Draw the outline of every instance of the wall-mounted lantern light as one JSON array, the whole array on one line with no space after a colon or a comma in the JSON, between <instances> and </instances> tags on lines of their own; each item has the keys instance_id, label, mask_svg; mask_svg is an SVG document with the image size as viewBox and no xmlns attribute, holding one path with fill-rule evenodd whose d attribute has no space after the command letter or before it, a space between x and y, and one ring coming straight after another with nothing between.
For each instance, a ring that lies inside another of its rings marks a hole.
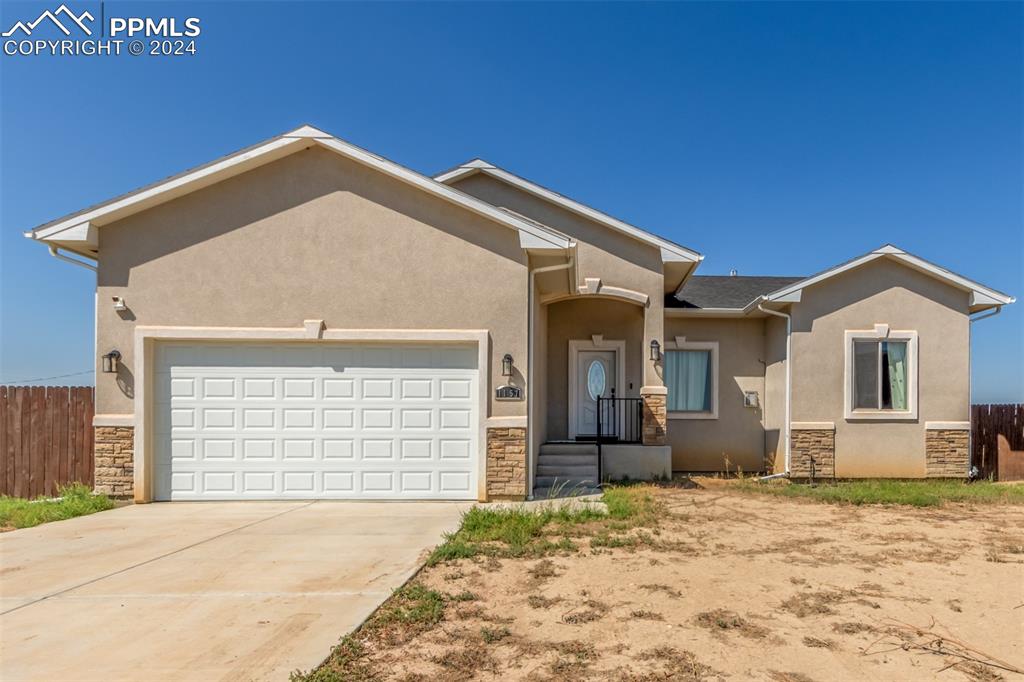
<instances>
[{"instance_id":1,"label":"wall-mounted lantern light","mask_svg":"<svg viewBox=\"0 0 1024 682\"><path fill-rule=\"evenodd\" d=\"M513 357L509 354L506 353L502 359L502 376L511 377L512 375L513 361Z\"/></svg>"},{"instance_id":2,"label":"wall-mounted lantern light","mask_svg":"<svg viewBox=\"0 0 1024 682\"><path fill-rule=\"evenodd\" d=\"M661 359L661 355L660 344L656 339L652 339L650 343L650 357L651 361L656 362Z\"/></svg>"},{"instance_id":3,"label":"wall-mounted lantern light","mask_svg":"<svg viewBox=\"0 0 1024 682\"><path fill-rule=\"evenodd\" d=\"M102 356L102 369L103 373L117 373L118 369L118 366L121 356L120 352L115 349Z\"/></svg>"}]
</instances>

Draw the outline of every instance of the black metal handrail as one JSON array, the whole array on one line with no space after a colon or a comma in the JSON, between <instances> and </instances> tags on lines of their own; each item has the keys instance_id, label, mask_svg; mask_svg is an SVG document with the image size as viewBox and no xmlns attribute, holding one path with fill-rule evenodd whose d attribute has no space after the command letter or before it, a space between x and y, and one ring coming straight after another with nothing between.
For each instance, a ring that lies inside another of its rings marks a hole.
<instances>
[{"instance_id":1,"label":"black metal handrail","mask_svg":"<svg viewBox=\"0 0 1024 682\"><path fill-rule=\"evenodd\" d=\"M607 398L598 396L596 402L597 426L595 440L597 445L598 467L598 484L603 480L602 443L638 444L642 442L642 424L643 412L642 399L638 397L619 398L614 396Z\"/></svg>"}]
</instances>

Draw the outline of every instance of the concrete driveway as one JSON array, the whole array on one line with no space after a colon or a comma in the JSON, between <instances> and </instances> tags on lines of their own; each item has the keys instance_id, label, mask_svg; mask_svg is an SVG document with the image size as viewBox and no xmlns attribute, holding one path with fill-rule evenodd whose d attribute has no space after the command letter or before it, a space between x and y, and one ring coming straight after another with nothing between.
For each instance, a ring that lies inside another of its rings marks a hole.
<instances>
[{"instance_id":1,"label":"concrete driveway","mask_svg":"<svg viewBox=\"0 0 1024 682\"><path fill-rule=\"evenodd\" d=\"M290 671L318 665L341 636L353 629L415 571L430 548L439 543L444 532L454 530L468 504L359 502L236 502L228 503L173 503L138 505L0 535L0 680L286 680Z\"/></svg>"}]
</instances>

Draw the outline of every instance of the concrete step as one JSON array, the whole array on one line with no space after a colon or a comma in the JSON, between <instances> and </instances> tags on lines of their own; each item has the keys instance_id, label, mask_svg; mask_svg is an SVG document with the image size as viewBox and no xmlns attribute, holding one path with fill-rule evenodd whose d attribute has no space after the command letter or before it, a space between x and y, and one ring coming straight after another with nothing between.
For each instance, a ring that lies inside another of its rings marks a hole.
<instances>
[{"instance_id":1,"label":"concrete step","mask_svg":"<svg viewBox=\"0 0 1024 682\"><path fill-rule=\"evenodd\" d=\"M572 490L576 488L592 488L597 486L597 482L596 477L571 477L546 475L544 476L536 476L534 480L535 488L554 488L563 490L566 495Z\"/></svg>"},{"instance_id":2,"label":"concrete step","mask_svg":"<svg viewBox=\"0 0 1024 682\"><path fill-rule=\"evenodd\" d=\"M536 474L538 477L545 476L554 476L562 478L597 480L598 470L596 461L587 464L567 465L552 465L544 463L538 464Z\"/></svg>"},{"instance_id":3,"label":"concrete step","mask_svg":"<svg viewBox=\"0 0 1024 682\"><path fill-rule=\"evenodd\" d=\"M592 465L596 467L597 463L597 457L596 453L584 453L582 454L540 454L538 457L538 464L555 466L562 465Z\"/></svg>"},{"instance_id":4,"label":"concrete step","mask_svg":"<svg viewBox=\"0 0 1024 682\"><path fill-rule=\"evenodd\" d=\"M569 497L576 497L586 495L602 494L602 489L595 487L583 487L568 489L560 489L544 487L545 488L535 488L533 492L533 500L540 500Z\"/></svg>"},{"instance_id":5,"label":"concrete step","mask_svg":"<svg viewBox=\"0 0 1024 682\"><path fill-rule=\"evenodd\" d=\"M567 442L565 443L545 443L540 446L539 454L544 455L558 455L591 454L596 455L597 451L597 446L592 443L575 443Z\"/></svg>"}]
</instances>

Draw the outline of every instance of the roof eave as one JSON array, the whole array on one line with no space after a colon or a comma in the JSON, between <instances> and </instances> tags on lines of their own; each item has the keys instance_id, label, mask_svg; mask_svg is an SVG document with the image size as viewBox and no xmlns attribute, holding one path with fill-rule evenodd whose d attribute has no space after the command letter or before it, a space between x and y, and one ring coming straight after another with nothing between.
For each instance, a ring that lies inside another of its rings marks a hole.
<instances>
[{"instance_id":1,"label":"roof eave","mask_svg":"<svg viewBox=\"0 0 1024 682\"><path fill-rule=\"evenodd\" d=\"M480 172L507 183L533 195L560 206L565 209L659 248L663 262L690 262L698 264L704 259L704 255L677 244L613 217L507 171L483 159L477 158L434 176L435 181L447 184Z\"/></svg>"},{"instance_id":2,"label":"roof eave","mask_svg":"<svg viewBox=\"0 0 1024 682\"><path fill-rule=\"evenodd\" d=\"M534 222L529 222L504 213L487 203L405 167L332 136L312 126L304 125L297 129L222 158L86 209L43 224L24 234L35 241L75 243L96 248L96 228L173 199L298 151L319 145L359 163L373 167L391 177L429 192L489 219L518 230L523 248L541 248L564 249L571 247L571 239ZM69 240L69 236L89 233L87 238Z\"/></svg>"},{"instance_id":3,"label":"roof eave","mask_svg":"<svg viewBox=\"0 0 1024 682\"><path fill-rule=\"evenodd\" d=\"M768 294L765 298L766 302L782 304L800 302L803 290L842 273L852 270L880 258L896 259L909 267L969 293L971 297L970 305L973 313L975 305L980 310L1015 303L1015 298L980 284L891 245L887 244L869 253Z\"/></svg>"}]
</instances>

